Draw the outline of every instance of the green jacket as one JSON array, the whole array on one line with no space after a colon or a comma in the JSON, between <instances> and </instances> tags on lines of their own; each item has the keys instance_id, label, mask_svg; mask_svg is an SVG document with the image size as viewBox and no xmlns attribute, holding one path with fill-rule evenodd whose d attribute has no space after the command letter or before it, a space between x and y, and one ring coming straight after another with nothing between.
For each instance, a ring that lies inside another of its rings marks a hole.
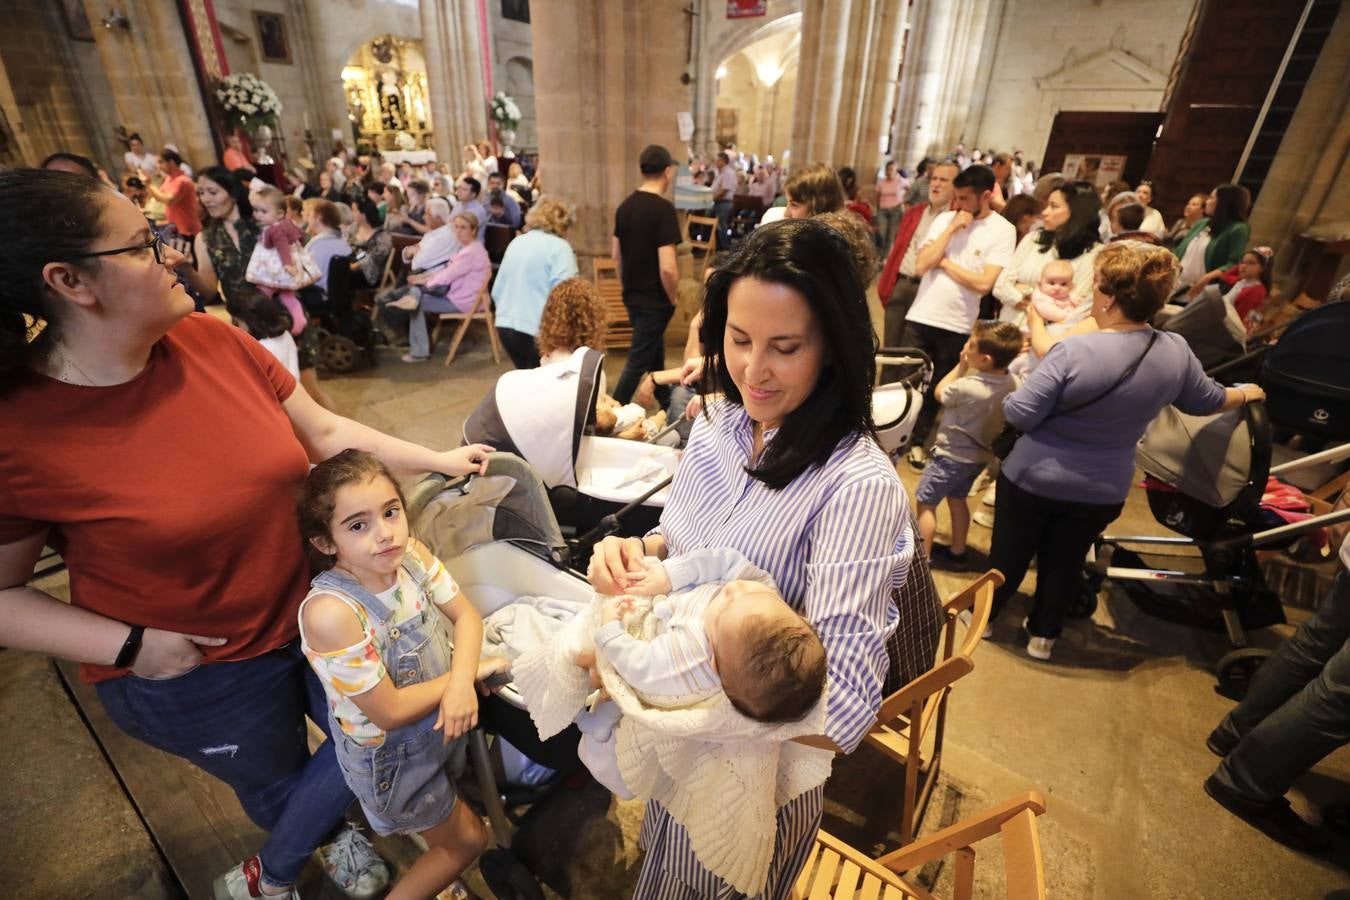
<instances>
[{"instance_id":1,"label":"green jacket","mask_svg":"<svg viewBox=\"0 0 1350 900\"><path fill-rule=\"evenodd\" d=\"M1209 272L1218 269L1226 269L1238 263L1245 251L1250 238L1250 228L1246 222L1232 222L1218 235L1212 237L1205 251L1205 271ZM1178 259L1183 258L1189 244L1203 229L1208 227L1210 221L1208 217L1199 219L1183 239L1173 250Z\"/></svg>"}]
</instances>

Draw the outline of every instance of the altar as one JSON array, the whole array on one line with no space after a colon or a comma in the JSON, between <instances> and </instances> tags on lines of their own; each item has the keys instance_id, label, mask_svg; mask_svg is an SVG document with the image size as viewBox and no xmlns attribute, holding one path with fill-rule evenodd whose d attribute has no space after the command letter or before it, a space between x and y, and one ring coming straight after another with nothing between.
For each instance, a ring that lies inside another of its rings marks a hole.
<instances>
[{"instance_id":1,"label":"altar","mask_svg":"<svg viewBox=\"0 0 1350 900\"><path fill-rule=\"evenodd\" d=\"M359 48L341 72L353 142L377 150L389 161L418 164L435 160L435 153L430 150L433 124L431 120L426 66L420 41L382 35Z\"/></svg>"}]
</instances>

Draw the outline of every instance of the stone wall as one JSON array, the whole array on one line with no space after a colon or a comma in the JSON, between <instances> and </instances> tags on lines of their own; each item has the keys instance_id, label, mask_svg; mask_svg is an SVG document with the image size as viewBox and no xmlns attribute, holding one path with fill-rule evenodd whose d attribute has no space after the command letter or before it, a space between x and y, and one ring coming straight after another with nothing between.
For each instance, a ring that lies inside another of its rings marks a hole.
<instances>
[{"instance_id":1,"label":"stone wall","mask_svg":"<svg viewBox=\"0 0 1350 900\"><path fill-rule=\"evenodd\" d=\"M538 136L535 118L534 56L531 24L501 17L501 0L491 0L487 4L489 33L491 41L492 92L503 92L514 99L521 112L521 121L512 147L518 151L537 152Z\"/></svg>"},{"instance_id":2,"label":"stone wall","mask_svg":"<svg viewBox=\"0 0 1350 900\"><path fill-rule=\"evenodd\" d=\"M1055 113L1061 110L1092 111L1157 111L1161 106L1163 91L1194 3L1174 0L1114 0L1110 3L1063 0L1005 0L981 108L973 108L955 139L963 137L967 146L989 147L1002 150L1022 149L1028 158L1039 160L1043 155Z\"/></svg>"}]
</instances>

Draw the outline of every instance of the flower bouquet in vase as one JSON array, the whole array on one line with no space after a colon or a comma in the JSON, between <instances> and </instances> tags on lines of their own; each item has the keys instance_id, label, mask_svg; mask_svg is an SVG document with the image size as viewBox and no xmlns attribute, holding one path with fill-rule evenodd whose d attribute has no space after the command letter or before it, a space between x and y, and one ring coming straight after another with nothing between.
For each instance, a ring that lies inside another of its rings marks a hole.
<instances>
[{"instance_id":1,"label":"flower bouquet in vase","mask_svg":"<svg viewBox=\"0 0 1350 900\"><path fill-rule=\"evenodd\" d=\"M250 73L240 73L224 77L217 84L215 93L226 126L243 130L251 136L259 154L257 161L259 165L271 165L274 161L268 152L282 107L274 90L265 82Z\"/></svg>"},{"instance_id":2,"label":"flower bouquet in vase","mask_svg":"<svg viewBox=\"0 0 1350 900\"><path fill-rule=\"evenodd\" d=\"M513 99L502 92L497 92L492 101L490 109L492 119L496 126L499 137L504 146L503 155L512 155L510 144L514 141L521 118L520 110Z\"/></svg>"}]
</instances>

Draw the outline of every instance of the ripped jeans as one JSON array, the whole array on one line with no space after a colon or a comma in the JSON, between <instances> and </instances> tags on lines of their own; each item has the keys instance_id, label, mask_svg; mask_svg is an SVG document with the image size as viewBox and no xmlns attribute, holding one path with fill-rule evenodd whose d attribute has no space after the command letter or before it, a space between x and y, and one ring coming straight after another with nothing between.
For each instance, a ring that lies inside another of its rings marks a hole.
<instances>
[{"instance_id":1,"label":"ripped jeans","mask_svg":"<svg viewBox=\"0 0 1350 900\"><path fill-rule=\"evenodd\" d=\"M311 757L306 740L306 714L328 732L328 711L323 689L295 642L253 659L204 665L176 678L160 681L130 676L103 682L95 687L110 718L130 736L188 761L232 787L249 819L270 834L259 853L266 881L281 887L295 882L313 851L328 839L354 799L343 778L330 739Z\"/></svg>"}]
</instances>

